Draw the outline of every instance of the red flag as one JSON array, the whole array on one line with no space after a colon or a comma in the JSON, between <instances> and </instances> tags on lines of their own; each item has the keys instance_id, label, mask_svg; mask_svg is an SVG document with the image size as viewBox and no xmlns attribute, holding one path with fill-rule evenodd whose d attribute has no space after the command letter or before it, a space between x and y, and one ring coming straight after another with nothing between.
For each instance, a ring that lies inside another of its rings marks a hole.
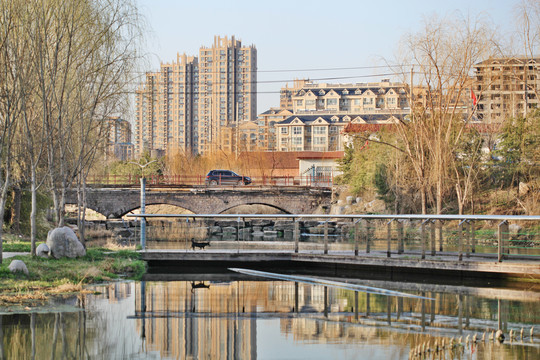
<instances>
[{"instance_id":1,"label":"red flag","mask_svg":"<svg viewBox=\"0 0 540 360\"><path fill-rule=\"evenodd\" d=\"M477 99L472 89L470 90L471 98L473 101L473 105L476 106L477 104Z\"/></svg>"}]
</instances>

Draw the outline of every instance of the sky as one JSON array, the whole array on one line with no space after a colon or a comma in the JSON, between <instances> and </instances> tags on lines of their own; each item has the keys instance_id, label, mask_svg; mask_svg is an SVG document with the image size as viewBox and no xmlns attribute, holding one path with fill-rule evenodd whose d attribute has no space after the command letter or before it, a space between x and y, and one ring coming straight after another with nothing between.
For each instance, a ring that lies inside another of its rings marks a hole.
<instances>
[{"instance_id":1,"label":"sky","mask_svg":"<svg viewBox=\"0 0 540 360\"><path fill-rule=\"evenodd\" d=\"M392 77L387 75L388 69L377 67L386 63L393 63L400 41L405 35L418 32L425 20L436 16L442 18L458 12L463 16L475 18L479 16L491 22L504 37L514 31L513 16L518 0L455 0L451 1L429 0L271 0L267 1L253 0L137 0L139 10L144 17L147 35L143 50L148 54L143 71L157 71L160 64L175 61L177 53L197 56L200 46L212 46L215 35L229 37L233 35L245 45L256 45L258 57L258 114L272 107L279 107L279 89L297 78L308 78L318 82L341 83L352 83L374 81Z\"/></svg>"}]
</instances>

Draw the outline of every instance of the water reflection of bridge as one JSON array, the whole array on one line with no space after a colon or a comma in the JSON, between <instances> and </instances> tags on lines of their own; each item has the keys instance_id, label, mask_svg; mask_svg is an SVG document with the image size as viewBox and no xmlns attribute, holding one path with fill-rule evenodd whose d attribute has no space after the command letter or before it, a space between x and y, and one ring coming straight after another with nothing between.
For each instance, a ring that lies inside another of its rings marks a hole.
<instances>
[{"instance_id":1,"label":"water reflection of bridge","mask_svg":"<svg viewBox=\"0 0 540 360\"><path fill-rule=\"evenodd\" d=\"M479 338L487 331L486 342L490 332L498 329L518 331L525 326L528 330L534 321L535 306L540 299L540 293L532 291L485 289L432 285L404 284L368 281L368 285L386 286L432 297L435 301L389 297L289 282L275 281L225 281L225 278L202 282L199 277L191 281L143 282L135 286L136 311L132 318L137 319L139 332L147 340L149 348L162 351L162 356L208 358L255 358L257 353L257 322L278 319L282 333L292 335L296 341L322 340L330 342L337 340L353 343L370 339L390 344L394 341L411 342L415 337L429 334L443 338L472 336L477 333ZM527 301L517 308L512 308L511 300ZM529 339L538 346L537 340ZM190 275L179 278L189 279ZM206 286L198 287L202 283Z\"/></svg>"}]
</instances>

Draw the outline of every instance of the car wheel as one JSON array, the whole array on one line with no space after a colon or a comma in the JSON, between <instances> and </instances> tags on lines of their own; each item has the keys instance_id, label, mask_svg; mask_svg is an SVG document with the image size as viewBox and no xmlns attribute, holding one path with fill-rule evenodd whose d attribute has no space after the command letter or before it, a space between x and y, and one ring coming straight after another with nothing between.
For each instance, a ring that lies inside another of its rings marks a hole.
<instances>
[{"instance_id":1,"label":"car wheel","mask_svg":"<svg viewBox=\"0 0 540 360\"><path fill-rule=\"evenodd\" d=\"M211 180L210 183L210 185L215 186L217 185L217 181L215 180Z\"/></svg>"}]
</instances>

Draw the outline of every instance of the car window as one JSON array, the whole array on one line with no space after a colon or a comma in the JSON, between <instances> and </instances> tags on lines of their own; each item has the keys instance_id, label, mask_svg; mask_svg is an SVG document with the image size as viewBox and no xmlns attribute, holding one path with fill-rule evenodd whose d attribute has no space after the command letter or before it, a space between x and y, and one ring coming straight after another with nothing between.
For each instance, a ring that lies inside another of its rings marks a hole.
<instances>
[{"instance_id":1,"label":"car window","mask_svg":"<svg viewBox=\"0 0 540 360\"><path fill-rule=\"evenodd\" d=\"M224 175L228 176L232 176L234 174L230 171L224 171Z\"/></svg>"}]
</instances>

